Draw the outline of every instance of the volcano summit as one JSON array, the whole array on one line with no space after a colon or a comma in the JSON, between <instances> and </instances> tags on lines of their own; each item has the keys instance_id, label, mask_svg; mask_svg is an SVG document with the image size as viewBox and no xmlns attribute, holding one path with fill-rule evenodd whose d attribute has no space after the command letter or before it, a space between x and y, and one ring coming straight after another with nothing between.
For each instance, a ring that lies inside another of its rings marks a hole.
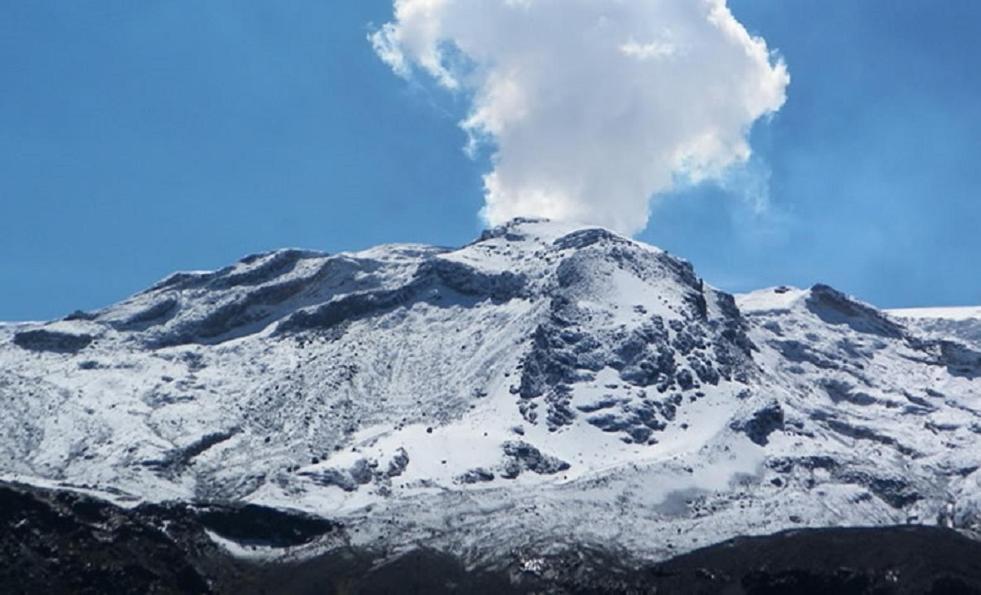
<instances>
[{"instance_id":1,"label":"volcano summit","mask_svg":"<svg viewBox=\"0 0 981 595\"><path fill-rule=\"evenodd\" d=\"M7 482L79 492L122 506L255 506L329 519L332 531L286 545L210 531L214 543L236 555L310 557L345 547L367 548L390 557L420 546L488 566L516 563L531 573L539 557L586 545L653 562L732 538L798 528L930 524L977 532L981 524L981 352L974 319L948 320L885 313L821 284L806 290L782 287L733 296L707 286L685 260L603 229L519 219L493 229L462 249L399 244L334 255L292 249L253 255L219 271L178 273L117 305L51 322L0 325L0 471Z\"/></svg>"}]
</instances>

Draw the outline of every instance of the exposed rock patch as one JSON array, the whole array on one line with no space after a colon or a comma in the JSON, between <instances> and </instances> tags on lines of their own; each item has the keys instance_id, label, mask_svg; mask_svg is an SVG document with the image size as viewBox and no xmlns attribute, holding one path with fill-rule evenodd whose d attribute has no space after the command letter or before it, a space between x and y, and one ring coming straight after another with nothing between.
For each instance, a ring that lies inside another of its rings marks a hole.
<instances>
[{"instance_id":1,"label":"exposed rock patch","mask_svg":"<svg viewBox=\"0 0 981 595\"><path fill-rule=\"evenodd\" d=\"M854 300L845 294L823 284L817 284L812 287L806 303L809 309L826 323L836 325L841 324L846 325L856 332L880 335L891 338L901 338L905 336L905 329L886 315L871 307Z\"/></svg>"},{"instance_id":2,"label":"exposed rock patch","mask_svg":"<svg viewBox=\"0 0 981 595\"><path fill-rule=\"evenodd\" d=\"M772 402L759 409L746 419L734 421L730 426L733 430L744 434L757 445L764 446L769 443L769 436L773 433L784 429L785 415L782 407L776 402Z\"/></svg>"},{"instance_id":3,"label":"exposed rock patch","mask_svg":"<svg viewBox=\"0 0 981 595\"><path fill-rule=\"evenodd\" d=\"M30 330L15 333L13 340L16 345L24 349L35 351L43 351L59 353L75 353L83 349L92 343L95 338L91 335L82 333L78 334L45 329Z\"/></svg>"},{"instance_id":4,"label":"exposed rock patch","mask_svg":"<svg viewBox=\"0 0 981 595\"><path fill-rule=\"evenodd\" d=\"M570 468L570 464L555 457L544 454L537 448L525 441L508 441L503 444L503 452L506 458L501 476L507 479L517 478L522 472L527 471L543 475L551 475Z\"/></svg>"}]
</instances>

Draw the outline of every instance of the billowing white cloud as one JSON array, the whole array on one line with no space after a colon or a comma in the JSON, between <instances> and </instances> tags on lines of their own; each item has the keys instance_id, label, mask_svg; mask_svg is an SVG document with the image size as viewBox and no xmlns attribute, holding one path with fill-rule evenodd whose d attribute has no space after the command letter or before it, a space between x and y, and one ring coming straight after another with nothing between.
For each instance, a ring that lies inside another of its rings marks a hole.
<instances>
[{"instance_id":1,"label":"billowing white cloud","mask_svg":"<svg viewBox=\"0 0 981 595\"><path fill-rule=\"evenodd\" d=\"M377 54L403 77L422 71L445 88L465 92L473 98L470 113L461 124L474 142L491 141L494 148L493 170L485 176L486 205L482 213L492 225L517 216L538 216L603 225L630 234L646 227L651 196L669 190L679 175L694 181L717 177L751 156L746 134L757 119L782 107L789 78L785 64L771 55L763 39L749 35L728 9L725 0L394 0L394 19L370 36Z\"/></svg>"}]
</instances>

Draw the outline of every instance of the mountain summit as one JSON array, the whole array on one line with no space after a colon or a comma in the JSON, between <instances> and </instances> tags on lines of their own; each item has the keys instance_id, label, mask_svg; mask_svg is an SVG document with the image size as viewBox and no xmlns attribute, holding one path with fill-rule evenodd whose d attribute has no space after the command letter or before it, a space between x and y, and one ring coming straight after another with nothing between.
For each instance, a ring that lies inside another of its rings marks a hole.
<instances>
[{"instance_id":1,"label":"mountain summit","mask_svg":"<svg viewBox=\"0 0 981 595\"><path fill-rule=\"evenodd\" d=\"M489 231L460 249L395 244L336 256L294 249L254 255L216 272L177 273L119 304L48 323L0 325L0 470L6 479L85 491L116 501L242 502L304 511L339 521L345 528L344 542L392 549L420 543L473 559L492 560L522 547L555 548L570 542L612 545L653 560L740 535L766 533L794 527L926 523L978 529L981 518L981 346L939 335L915 321L890 315L821 284L808 289L778 287L735 297L706 285L685 260L603 229L521 219Z\"/></svg>"}]
</instances>

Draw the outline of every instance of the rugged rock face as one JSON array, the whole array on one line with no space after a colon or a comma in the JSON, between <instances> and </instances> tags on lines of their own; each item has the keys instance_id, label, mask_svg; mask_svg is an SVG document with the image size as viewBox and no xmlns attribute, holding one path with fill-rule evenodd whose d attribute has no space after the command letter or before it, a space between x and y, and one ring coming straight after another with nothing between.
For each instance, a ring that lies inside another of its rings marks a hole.
<instances>
[{"instance_id":1,"label":"rugged rock face","mask_svg":"<svg viewBox=\"0 0 981 595\"><path fill-rule=\"evenodd\" d=\"M0 587L6 592L88 593L107 592L211 592L208 582L186 559L182 546L167 538L157 529L108 504L66 492L39 493L26 489L4 486L0 490Z\"/></svg>"},{"instance_id":2,"label":"rugged rock face","mask_svg":"<svg viewBox=\"0 0 981 595\"><path fill-rule=\"evenodd\" d=\"M968 332L944 334L878 310L821 284L808 289L774 288L734 297L706 285L686 261L607 231L518 219L459 249L399 244L337 256L293 249L251 256L215 272L178 273L121 303L46 324L0 325L0 474L17 481L82 489L112 500L169 506L228 504L302 510L349 528L355 546L387 552L420 543L470 564L493 564L518 548L554 554L569 544L614 545L640 560L660 560L735 536L821 526L939 524L975 531L981 522L981 351ZM208 530L206 539L232 549L251 539ZM338 545L320 537L296 547L325 551Z\"/></svg>"},{"instance_id":3,"label":"rugged rock face","mask_svg":"<svg viewBox=\"0 0 981 595\"><path fill-rule=\"evenodd\" d=\"M344 529L339 525L315 516L252 505L190 505L182 503L146 504L126 508L75 491L43 489L23 485L0 483L0 590L12 593L194 593L233 592L232 585L249 577L252 569L219 546L215 540L228 539L244 548L295 548L316 540L342 542Z\"/></svg>"},{"instance_id":4,"label":"rugged rock face","mask_svg":"<svg viewBox=\"0 0 981 595\"><path fill-rule=\"evenodd\" d=\"M981 544L951 531L930 527L891 527L880 529L861 528L791 531L764 537L740 538L680 556L654 568L659 590L666 592L737 593L834 593L847 594L896 593L978 593L981 588L981 570L970 560L978 555Z\"/></svg>"},{"instance_id":5,"label":"rugged rock face","mask_svg":"<svg viewBox=\"0 0 981 595\"><path fill-rule=\"evenodd\" d=\"M634 559L615 549L576 544L549 556L530 550L511 552L493 566L468 567L459 557L422 547L393 555L343 544L345 529L319 519L257 507L143 505L128 509L79 493L0 484L0 587L6 592L87 593L219 593L431 594L620 593L678 592L763 594L789 592L822 594L981 593L981 544L947 529L924 527L804 530L753 538L741 538L654 564ZM336 541L337 546L325 552L302 549L316 539ZM244 544L237 556L218 545L210 535Z\"/></svg>"}]
</instances>

